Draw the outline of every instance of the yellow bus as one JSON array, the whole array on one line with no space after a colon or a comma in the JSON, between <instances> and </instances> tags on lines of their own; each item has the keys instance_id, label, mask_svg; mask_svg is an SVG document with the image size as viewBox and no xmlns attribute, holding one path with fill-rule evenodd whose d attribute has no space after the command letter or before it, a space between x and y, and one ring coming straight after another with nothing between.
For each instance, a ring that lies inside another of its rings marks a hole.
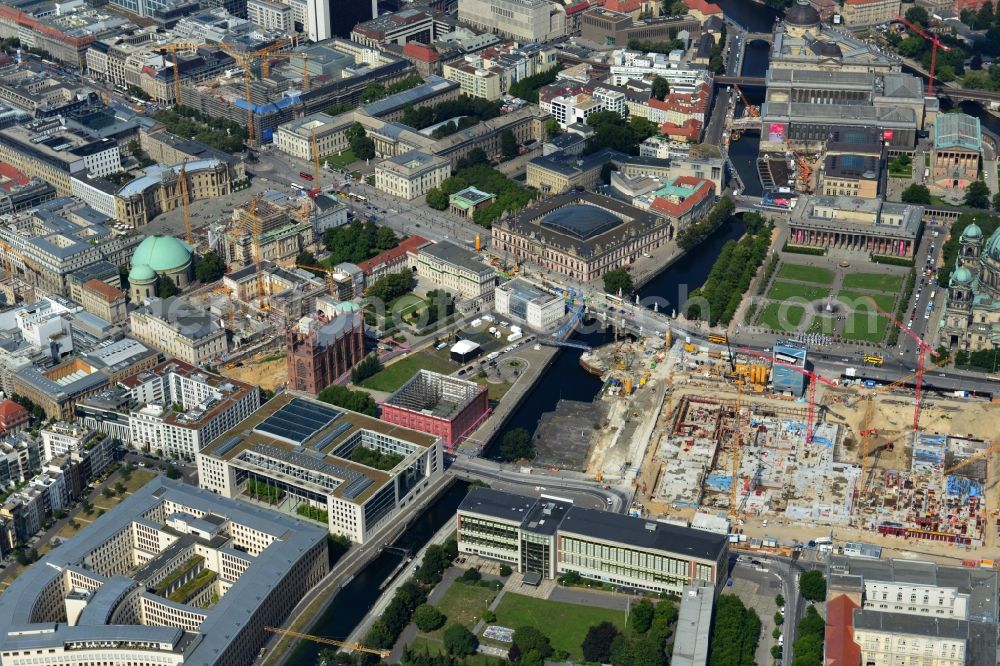
<instances>
[{"instance_id":1,"label":"yellow bus","mask_svg":"<svg viewBox=\"0 0 1000 666\"><path fill-rule=\"evenodd\" d=\"M708 335L708 340L710 343L724 345L722 344L727 344L727 337L722 335L712 334Z\"/></svg>"},{"instance_id":2,"label":"yellow bus","mask_svg":"<svg viewBox=\"0 0 1000 666\"><path fill-rule=\"evenodd\" d=\"M878 366L882 366L884 361L883 357L879 356L871 355L865 355L863 358L864 363L869 365Z\"/></svg>"}]
</instances>

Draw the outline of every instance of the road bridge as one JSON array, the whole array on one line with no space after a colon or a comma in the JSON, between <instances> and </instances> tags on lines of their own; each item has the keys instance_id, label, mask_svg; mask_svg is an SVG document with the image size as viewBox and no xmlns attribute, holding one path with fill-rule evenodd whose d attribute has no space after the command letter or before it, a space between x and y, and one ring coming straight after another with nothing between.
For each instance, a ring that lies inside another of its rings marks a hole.
<instances>
[{"instance_id":1,"label":"road bridge","mask_svg":"<svg viewBox=\"0 0 1000 666\"><path fill-rule=\"evenodd\" d=\"M742 86L766 86L766 81L764 77L744 76L721 75L715 77L714 82L717 86L735 85Z\"/></svg>"}]
</instances>

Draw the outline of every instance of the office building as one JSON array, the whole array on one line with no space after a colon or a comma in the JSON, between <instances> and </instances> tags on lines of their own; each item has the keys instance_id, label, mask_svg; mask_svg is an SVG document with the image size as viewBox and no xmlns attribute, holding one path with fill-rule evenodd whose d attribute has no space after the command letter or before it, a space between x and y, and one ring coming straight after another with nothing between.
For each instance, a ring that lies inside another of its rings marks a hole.
<instances>
[{"instance_id":1,"label":"office building","mask_svg":"<svg viewBox=\"0 0 1000 666\"><path fill-rule=\"evenodd\" d=\"M980 161L982 150L982 133L979 119L963 113L943 113L936 116L934 124L934 144L931 152L930 179L938 188L964 190L967 185L978 178Z\"/></svg>"},{"instance_id":2,"label":"office building","mask_svg":"<svg viewBox=\"0 0 1000 666\"><path fill-rule=\"evenodd\" d=\"M396 246L358 264L363 273L366 284L372 284L380 278L392 273L397 273L410 266L411 258L411 253L415 256L420 249L430 244L428 240L420 236L413 235L406 238Z\"/></svg>"},{"instance_id":3,"label":"office building","mask_svg":"<svg viewBox=\"0 0 1000 666\"><path fill-rule=\"evenodd\" d=\"M463 94L488 99L498 99L509 90L511 85L520 80L545 72L557 65L557 50L550 46L535 44L526 44L521 46L512 45L489 47L476 53L468 54L462 59L444 63L442 71L443 78L460 83Z\"/></svg>"},{"instance_id":4,"label":"office building","mask_svg":"<svg viewBox=\"0 0 1000 666\"><path fill-rule=\"evenodd\" d=\"M544 43L564 36L566 29L566 11L563 5L545 0L458 0L458 18L460 22L478 30L490 32L505 38L528 43Z\"/></svg>"},{"instance_id":5,"label":"office building","mask_svg":"<svg viewBox=\"0 0 1000 666\"><path fill-rule=\"evenodd\" d=\"M302 516L325 525L331 533L343 535L358 543L364 543L378 530L389 523L402 507L407 505L443 476L442 448L439 438L334 407L289 390L270 400L244 421L198 453L199 485L220 495L267 507L272 512Z\"/></svg>"},{"instance_id":6,"label":"office building","mask_svg":"<svg viewBox=\"0 0 1000 666\"><path fill-rule=\"evenodd\" d=\"M60 120L56 118L37 121L30 126L14 126L0 130L0 161L7 162L29 177L37 177L53 185L59 195L68 195L72 193L71 176L89 174L96 176L104 176L121 171L121 156L118 144L114 141L107 139L96 140L82 132L63 129Z\"/></svg>"},{"instance_id":7,"label":"office building","mask_svg":"<svg viewBox=\"0 0 1000 666\"><path fill-rule=\"evenodd\" d=\"M844 0L843 6L840 13L844 23L851 28L889 23L895 20L901 13L899 0Z\"/></svg>"},{"instance_id":8,"label":"office building","mask_svg":"<svg viewBox=\"0 0 1000 666\"><path fill-rule=\"evenodd\" d=\"M294 24L292 6L273 0L247 0L247 18L253 23L267 30L275 30L288 33L293 32Z\"/></svg>"},{"instance_id":9,"label":"office building","mask_svg":"<svg viewBox=\"0 0 1000 666\"><path fill-rule=\"evenodd\" d=\"M457 446L483 422L490 412L486 385L421 369L414 376L383 403L381 413L381 420L440 437L446 453L454 453Z\"/></svg>"},{"instance_id":10,"label":"office building","mask_svg":"<svg viewBox=\"0 0 1000 666\"><path fill-rule=\"evenodd\" d=\"M54 664L78 666L100 662L171 665L252 663L268 638L266 626L280 626L294 606L329 571L325 530L173 481L158 476L23 572L0 598L0 657L6 665L29 666L42 654Z\"/></svg>"},{"instance_id":11,"label":"office building","mask_svg":"<svg viewBox=\"0 0 1000 666\"><path fill-rule=\"evenodd\" d=\"M619 49L612 52L610 59L610 69L609 82L617 86L624 85L631 80L653 79L659 77L666 79L671 91L690 94L695 92L701 84L712 85L713 76L704 66L691 64L683 59L683 51L677 50L668 54L658 53L647 53L625 49Z\"/></svg>"},{"instance_id":12,"label":"office building","mask_svg":"<svg viewBox=\"0 0 1000 666\"><path fill-rule=\"evenodd\" d=\"M667 42L680 30L698 30L700 22L692 17L683 19L679 21L670 17L655 17L636 21L632 16L607 9L598 5L591 5L574 15L579 17L579 24L582 38L592 43L610 47L625 47L633 39L661 42Z\"/></svg>"},{"instance_id":13,"label":"office building","mask_svg":"<svg viewBox=\"0 0 1000 666\"><path fill-rule=\"evenodd\" d=\"M388 45L404 46L412 41L421 44L432 44L450 31L452 27L442 14L413 7L406 7L397 11L381 15L368 21L355 25L350 35L351 40L373 48L382 48Z\"/></svg>"},{"instance_id":14,"label":"office building","mask_svg":"<svg viewBox=\"0 0 1000 666\"><path fill-rule=\"evenodd\" d=\"M92 279L82 286L80 304L89 312L113 324L124 322L127 317L125 293L97 279Z\"/></svg>"},{"instance_id":15,"label":"office building","mask_svg":"<svg viewBox=\"0 0 1000 666\"><path fill-rule=\"evenodd\" d=\"M286 338L288 377L288 388L315 395L334 382L364 358L364 326L362 314L353 303L344 303L326 307L320 306L319 311L304 316L287 329Z\"/></svg>"},{"instance_id":16,"label":"office building","mask_svg":"<svg viewBox=\"0 0 1000 666\"><path fill-rule=\"evenodd\" d=\"M802 372L796 372L796 368L805 372L807 352L805 344L792 340L776 340L773 347L772 385L775 392L790 392L796 396L801 396L805 390L807 378Z\"/></svg>"},{"instance_id":17,"label":"office building","mask_svg":"<svg viewBox=\"0 0 1000 666\"><path fill-rule=\"evenodd\" d=\"M565 315L565 300L561 294L546 291L520 277L499 284L496 288L494 310L500 315L539 331L546 331L555 326Z\"/></svg>"},{"instance_id":18,"label":"office building","mask_svg":"<svg viewBox=\"0 0 1000 666\"><path fill-rule=\"evenodd\" d=\"M529 576L553 578L570 571L596 582L632 589L680 594L686 586L699 582L708 586L718 595L728 576L728 538L723 535L597 510L575 507L569 501L543 495L540 499L483 488L472 488L458 508L458 544L460 553L498 560Z\"/></svg>"},{"instance_id":19,"label":"office building","mask_svg":"<svg viewBox=\"0 0 1000 666\"><path fill-rule=\"evenodd\" d=\"M408 200L424 196L433 188L437 187L451 174L451 164L449 160L414 150L386 160L377 165L375 171L375 187L385 193Z\"/></svg>"},{"instance_id":20,"label":"office building","mask_svg":"<svg viewBox=\"0 0 1000 666\"><path fill-rule=\"evenodd\" d=\"M985 238L981 229L974 223L965 228L960 238L956 264L949 281L944 315L939 330L939 344L947 348L971 352L998 348L1000 344L1000 230L994 232L989 238Z\"/></svg>"},{"instance_id":21,"label":"office building","mask_svg":"<svg viewBox=\"0 0 1000 666\"><path fill-rule=\"evenodd\" d=\"M495 271L491 266L481 261L476 253L459 246L449 241L445 240L437 243L427 245L411 254L417 276L432 282L461 300L477 301L481 303L492 302L496 280Z\"/></svg>"},{"instance_id":22,"label":"office building","mask_svg":"<svg viewBox=\"0 0 1000 666\"><path fill-rule=\"evenodd\" d=\"M520 262L530 262L550 271L584 281L595 280L608 271L631 263L644 252L651 252L669 239L670 222L664 217L598 194L576 191L558 195L528 207L515 218L495 221L492 228L492 247L494 252L505 253Z\"/></svg>"},{"instance_id":23,"label":"office building","mask_svg":"<svg viewBox=\"0 0 1000 666\"><path fill-rule=\"evenodd\" d=\"M912 205L886 202L881 199L864 199L847 196L813 196L795 206L789 224L789 245L838 248L855 252L860 256L882 256L911 257L915 254L917 239L922 225L923 207Z\"/></svg>"},{"instance_id":24,"label":"office building","mask_svg":"<svg viewBox=\"0 0 1000 666\"><path fill-rule=\"evenodd\" d=\"M691 585L685 587L682 593L670 663L674 666L705 666L708 662L710 630L715 598L712 587Z\"/></svg>"},{"instance_id":25,"label":"office building","mask_svg":"<svg viewBox=\"0 0 1000 666\"><path fill-rule=\"evenodd\" d=\"M170 360L124 380L118 385L128 391L131 403L129 411L130 435L128 439L132 447L174 459L194 461L196 453L217 437L247 417L260 406L260 392L255 386L220 376L177 360Z\"/></svg>"},{"instance_id":26,"label":"office building","mask_svg":"<svg viewBox=\"0 0 1000 666\"><path fill-rule=\"evenodd\" d=\"M101 475L115 460L115 443L113 437L90 428L68 421L58 421L47 425L39 431L42 444L42 455L44 463L50 463L55 460L62 459L86 463L81 470L81 480L83 486L92 478ZM79 495L83 488L78 488L76 494Z\"/></svg>"},{"instance_id":27,"label":"office building","mask_svg":"<svg viewBox=\"0 0 1000 666\"><path fill-rule=\"evenodd\" d=\"M226 331L204 310L193 306L179 297L173 296L166 299L152 298L142 307L132 312L130 316L131 331L135 337L168 355L193 365L199 365L220 355L228 350Z\"/></svg>"},{"instance_id":28,"label":"office building","mask_svg":"<svg viewBox=\"0 0 1000 666\"><path fill-rule=\"evenodd\" d=\"M824 159L821 177L821 186L822 194L829 196L842 196L866 198L870 199L878 196L880 165L880 159L876 156L856 155L852 154L834 155L828 155Z\"/></svg>"}]
</instances>

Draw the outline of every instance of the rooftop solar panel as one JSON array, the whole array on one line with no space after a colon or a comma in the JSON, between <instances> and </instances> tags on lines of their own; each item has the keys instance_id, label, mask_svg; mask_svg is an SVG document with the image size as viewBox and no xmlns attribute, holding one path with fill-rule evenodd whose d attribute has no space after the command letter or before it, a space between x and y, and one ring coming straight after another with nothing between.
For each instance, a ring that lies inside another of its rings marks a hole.
<instances>
[{"instance_id":1,"label":"rooftop solar panel","mask_svg":"<svg viewBox=\"0 0 1000 666\"><path fill-rule=\"evenodd\" d=\"M343 412L323 405L317 405L295 398L255 426L255 431L301 445L305 441L328 425Z\"/></svg>"},{"instance_id":2,"label":"rooftop solar panel","mask_svg":"<svg viewBox=\"0 0 1000 666\"><path fill-rule=\"evenodd\" d=\"M315 450L319 451L323 449L343 433L352 428L352 424L345 422L336 426L329 432L320 437L311 447Z\"/></svg>"},{"instance_id":3,"label":"rooftop solar panel","mask_svg":"<svg viewBox=\"0 0 1000 666\"><path fill-rule=\"evenodd\" d=\"M242 436L232 436L215 449L214 454L218 456L223 456L231 450L242 441Z\"/></svg>"}]
</instances>

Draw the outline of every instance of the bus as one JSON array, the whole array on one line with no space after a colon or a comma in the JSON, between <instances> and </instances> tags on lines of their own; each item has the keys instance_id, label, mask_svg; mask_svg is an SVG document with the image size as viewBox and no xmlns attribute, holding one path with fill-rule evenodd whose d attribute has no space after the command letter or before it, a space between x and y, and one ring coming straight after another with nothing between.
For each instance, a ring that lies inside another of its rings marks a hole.
<instances>
[{"instance_id":1,"label":"bus","mask_svg":"<svg viewBox=\"0 0 1000 666\"><path fill-rule=\"evenodd\" d=\"M710 343L722 345L727 344L727 337L723 335L713 334L708 335L708 340Z\"/></svg>"},{"instance_id":2,"label":"bus","mask_svg":"<svg viewBox=\"0 0 1000 666\"><path fill-rule=\"evenodd\" d=\"M864 363L870 365L878 367L883 365L884 361L883 356L871 355L865 355L863 358Z\"/></svg>"},{"instance_id":3,"label":"bus","mask_svg":"<svg viewBox=\"0 0 1000 666\"><path fill-rule=\"evenodd\" d=\"M290 183L290 187L298 191L303 192L305 191L305 188L301 185L297 183Z\"/></svg>"},{"instance_id":4,"label":"bus","mask_svg":"<svg viewBox=\"0 0 1000 666\"><path fill-rule=\"evenodd\" d=\"M298 173L300 177L307 181L313 181L315 177L311 174L303 171L303 172Z\"/></svg>"}]
</instances>

